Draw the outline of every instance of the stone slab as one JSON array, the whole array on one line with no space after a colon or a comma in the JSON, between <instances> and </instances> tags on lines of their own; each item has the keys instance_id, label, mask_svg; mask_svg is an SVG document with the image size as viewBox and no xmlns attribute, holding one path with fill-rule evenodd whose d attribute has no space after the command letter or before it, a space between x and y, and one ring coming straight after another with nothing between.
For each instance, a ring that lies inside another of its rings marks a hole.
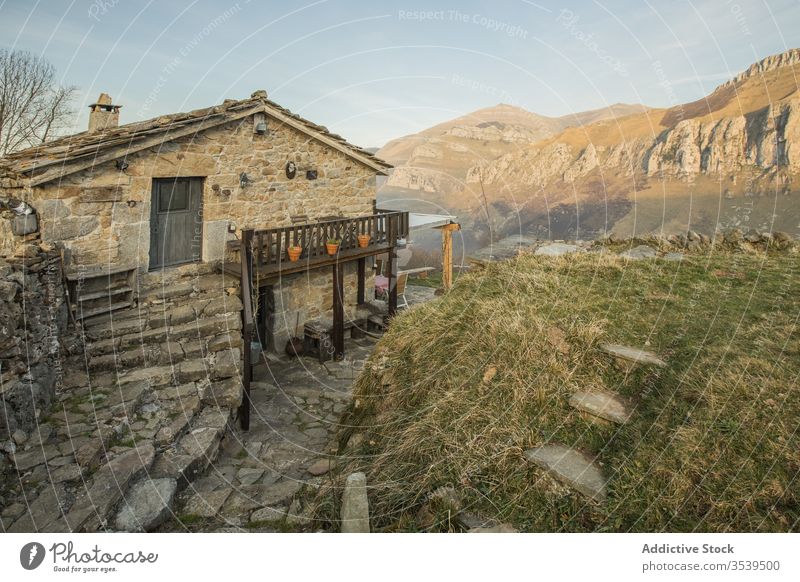
<instances>
[{"instance_id":1,"label":"stone slab","mask_svg":"<svg viewBox=\"0 0 800 582\"><path fill-rule=\"evenodd\" d=\"M622 398L614 394L606 392L576 392L571 398L569 403L573 407L579 410L603 419L620 424L624 424L629 420L631 413L627 404Z\"/></svg>"},{"instance_id":2,"label":"stone slab","mask_svg":"<svg viewBox=\"0 0 800 582\"><path fill-rule=\"evenodd\" d=\"M638 364L649 365L660 367L666 367L666 363L655 354L641 349L629 347L617 344L604 343L600 345L601 351L613 356L619 358Z\"/></svg>"},{"instance_id":3,"label":"stone slab","mask_svg":"<svg viewBox=\"0 0 800 582\"><path fill-rule=\"evenodd\" d=\"M526 450L524 454L526 459L544 469L551 475L596 502L604 502L606 497L606 480L601 471L594 463L583 454L575 450L560 444L550 444L544 446Z\"/></svg>"},{"instance_id":4,"label":"stone slab","mask_svg":"<svg viewBox=\"0 0 800 582\"><path fill-rule=\"evenodd\" d=\"M367 482L365 473L358 472L349 475L346 481L342 497L341 518L341 533L370 533L369 512L369 506L367 492Z\"/></svg>"}]
</instances>

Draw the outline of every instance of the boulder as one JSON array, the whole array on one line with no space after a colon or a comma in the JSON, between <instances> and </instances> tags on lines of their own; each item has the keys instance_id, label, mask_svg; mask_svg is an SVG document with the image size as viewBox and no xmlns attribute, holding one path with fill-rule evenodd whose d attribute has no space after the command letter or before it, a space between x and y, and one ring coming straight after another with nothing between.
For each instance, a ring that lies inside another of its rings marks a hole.
<instances>
[{"instance_id":1,"label":"boulder","mask_svg":"<svg viewBox=\"0 0 800 582\"><path fill-rule=\"evenodd\" d=\"M133 485L131 489L125 496L122 506L117 515L115 522L116 528L123 531L134 532L151 531L163 522L170 514L173 501L177 488L177 480L168 478L159 479L145 479Z\"/></svg>"}]
</instances>

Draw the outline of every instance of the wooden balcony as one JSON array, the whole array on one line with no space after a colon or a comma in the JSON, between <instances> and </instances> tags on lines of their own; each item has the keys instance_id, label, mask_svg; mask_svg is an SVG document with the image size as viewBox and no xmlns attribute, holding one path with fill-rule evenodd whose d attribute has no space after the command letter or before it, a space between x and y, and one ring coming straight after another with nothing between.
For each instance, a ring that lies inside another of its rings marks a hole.
<instances>
[{"instance_id":1,"label":"wooden balcony","mask_svg":"<svg viewBox=\"0 0 800 582\"><path fill-rule=\"evenodd\" d=\"M243 229L241 241L232 241L231 248L239 250L240 258L242 247L247 246L252 257L251 275L261 283L265 284L278 277L351 261L388 252L397 245L397 240L407 238L409 230L408 212L379 212L375 214L351 218L340 218L268 229ZM298 261L289 261L287 249L298 245L303 251ZM325 242L332 239L340 241L338 252L334 255L328 255ZM235 275L241 275L241 258L239 263L227 263L224 270ZM364 234L371 236L367 247L359 247L358 236Z\"/></svg>"},{"instance_id":2,"label":"wooden balcony","mask_svg":"<svg viewBox=\"0 0 800 582\"><path fill-rule=\"evenodd\" d=\"M344 356L344 263L356 260L358 268L358 304L365 303L366 257L388 253L389 298L388 313L393 316L397 309L397 256L395 250L398 240L409 237L409 216L407 212L387 212L376 210L375 214L351 218L339 218L270 229L243 229L241 240L230 246L239 251L239 263L225 263L224 270L240 278L242 303L243 373L244 398L240 410L241 425L245 430L249 429L252 370L250 348L254 330L253 283L261 287L272 284L277 277L325 267L331 267L333 295L333 327L331 335L335 359ZM293 246L299 246L303 251L298 261L290 261L287 250ZM325 243L331 239L340 241L337 254L329 255ZM358 235L370 235L369 243L364 247L359 246Z\"/></svg>"}]
</instances>

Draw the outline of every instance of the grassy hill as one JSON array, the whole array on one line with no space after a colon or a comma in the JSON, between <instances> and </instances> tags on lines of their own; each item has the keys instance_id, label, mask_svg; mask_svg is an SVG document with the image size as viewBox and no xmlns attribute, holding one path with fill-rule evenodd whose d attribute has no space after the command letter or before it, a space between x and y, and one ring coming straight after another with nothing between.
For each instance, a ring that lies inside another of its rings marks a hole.
<instances>
[{"instance_id":1,"label":"grassy hill","mask_svg":"<svg viewBox=\"0 0 800 582\"><path fill-rule=\"evenodd\" d=\"M800 335L797 328L800 299L798 253L736 252L708 249L675 262L663 260L625 261L613 253L592 253L556 258L525 256L462 277L449 295L396 317L358 381L341 448L351 459L341 473L364 469L368 477L373 526L386 531L454 530L457 509L508 522L523 531L783 531L800 529ZM524 450L551 443L565 444L593 459L608 479L606 502L594 503L525 460ZM633 414L624 425L593 422L569 405L570 396L579 390L614 392L629 402ZM622 366L597 348L608 341L652 350L668 363L664 369ZM456 508L430 493L451 486L462 500Z\"/></svg>"}]
</instances>

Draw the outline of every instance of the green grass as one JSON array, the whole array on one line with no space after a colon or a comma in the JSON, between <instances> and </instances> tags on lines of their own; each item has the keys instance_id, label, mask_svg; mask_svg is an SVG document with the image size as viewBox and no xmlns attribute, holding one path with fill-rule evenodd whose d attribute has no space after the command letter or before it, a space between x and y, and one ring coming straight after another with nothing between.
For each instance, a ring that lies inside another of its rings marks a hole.
<instances>
[{"instance_id":1,"label":"green grass","mask_svg":"<svg viewBox=\"0 0 800 582\"><path fill-rule=\"evenodd\" d=\"M681 262L656 261L626 262L614 256L582 255L553 259L528 255L463 276L450 294L440 300L408 311L395 319L354 388L354 405L346 415L342 444L352 432L364 433L364 443L342 473L364 469L369 477L373 525L388 531L447 530L446 515L432 527L418 523L415 517L430 491L451 483L463 494L468 510L512 523L523 531L783 531L800 529L800 394L797 387L800 359L797 319L800 312L800 283L797 254L734 254L716 251L706 255L689 255ZM549 442L565 443L597 458L608 478L608 500L602 505L592 504L523 460L523 450ZM587 421L567 404L572 392L590 389L616 391L636 406L632 419L623 427L598 425ZM626 371L596 348L604 340L652 350L668 362L667 369ZM497 368L493 379L483 381L489 368Z\"/></svg>"}]
</instances>

